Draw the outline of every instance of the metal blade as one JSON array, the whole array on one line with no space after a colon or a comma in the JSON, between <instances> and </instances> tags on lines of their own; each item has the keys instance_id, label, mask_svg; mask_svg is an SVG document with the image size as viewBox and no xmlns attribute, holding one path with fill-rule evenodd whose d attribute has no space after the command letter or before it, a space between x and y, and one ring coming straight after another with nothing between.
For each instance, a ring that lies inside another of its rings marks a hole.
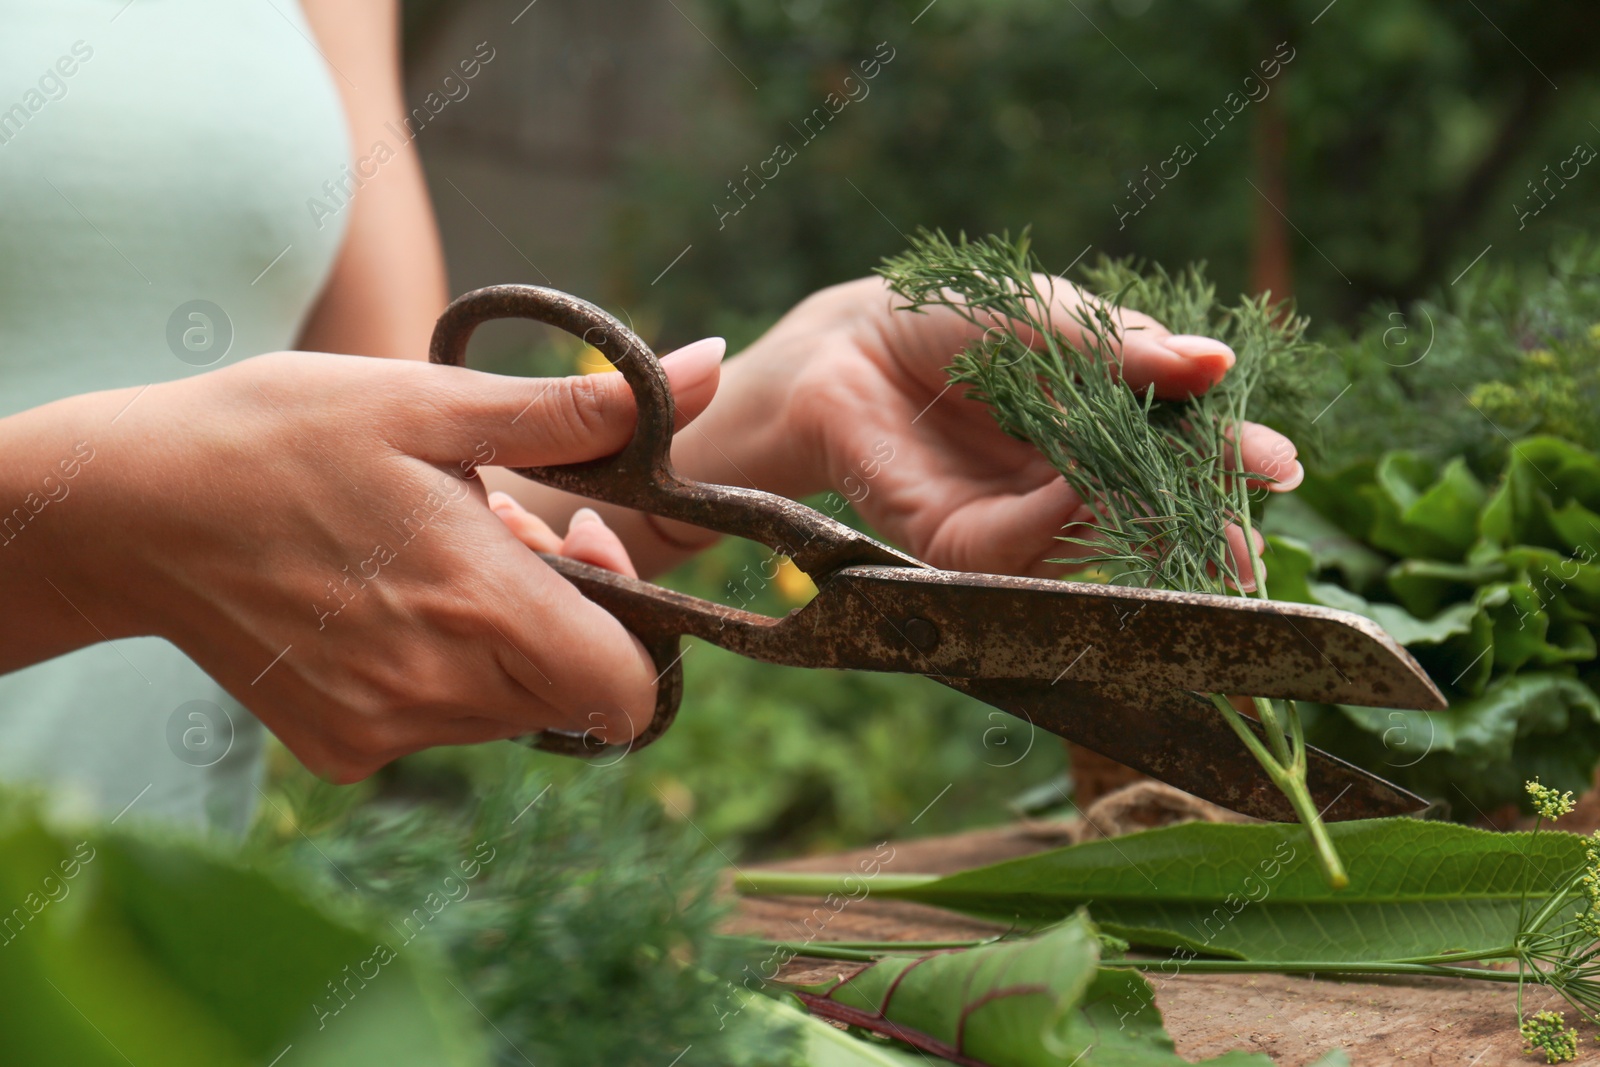
<instances>
[{"instance_id":1,"label":"metal blade","mask_svg":"<svg viewBox=\"0 0 1600 1067\"><path fill-rule=\"evenodd\" d=\"M1129 685L1152 691L1188 690L1396 708L1443 709L1447 702L1415 660L1376 623L1353 613L1315 606L1246 598L863 564L845 568L827 578L816 599L777 626L746 654L799 665L923 673L942 680L1010 678L1049 682L1062 680Z\"/></svg>"},{"instance_id":2,"label":"metal blade","mask_svg":"<svg viewBox=\"0 0 1600 1067\"><path fill-rule=\"evenodd\" d=\"M1189 692L1160 692L1129 685L936 678L948 686L1189 793L1229 809L1258 818L1275 821L1297 821L1292 808L1213 705ZM1421 813L1429 804L1404 789L1315 748L1308 748L1308 787L1327 822ZM1251 719L1259 737L1265 734Z\"/></svg>"}]
</instances>

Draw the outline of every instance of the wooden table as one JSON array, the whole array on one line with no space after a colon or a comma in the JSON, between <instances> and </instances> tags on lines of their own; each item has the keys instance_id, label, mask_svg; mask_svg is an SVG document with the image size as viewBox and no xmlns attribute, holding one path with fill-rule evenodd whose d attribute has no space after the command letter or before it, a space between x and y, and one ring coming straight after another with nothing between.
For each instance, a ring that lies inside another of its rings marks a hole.
<instances>
[{"instance_id":1,"label":"wooden table","mask_svg":"<svg viewBox=\"0 0 1600 1067\"><path fill-rule=\"evenodd\" d=\"M1450 979L1400 979L1345 981L1264 975L1182 975L1152 978L1158 1004L1181 1055L1194 1060L1236 1049L1261 1051L1288 1067L1309 1064L1331 1048L1343 1048L1353 1065L1411 1064L1444 1067L1496 1067L1542 1063L1544 1058L1524 1056L1516 1028L1514 987ZM998 928L920 904L873 899L869 895L831 914L811 898L747 898L740 901L729 931L780 940L949 940L988 936ZM948 873L1061 845L1034 824L892 843L894 854L881 868L892 873ZM850 871L874 849L762 865L767 870ZM779 976L786 981L815 982L849 971L854 964L796 957ZM1525 999L1529 1011L1561 1006L1555 994L1536 989ZM1579 1063L1600 1058L1592 1049L1595 1036L1582 1028Z\"/></svg>"}]
</instances>

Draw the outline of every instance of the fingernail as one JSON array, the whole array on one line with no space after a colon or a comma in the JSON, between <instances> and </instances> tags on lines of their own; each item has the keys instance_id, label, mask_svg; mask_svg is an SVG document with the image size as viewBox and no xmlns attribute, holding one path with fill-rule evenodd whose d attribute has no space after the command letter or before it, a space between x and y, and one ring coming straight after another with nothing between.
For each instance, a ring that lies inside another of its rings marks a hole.
<instances>
[{"instance_id":1,"label":"fingernail","mask_svg":"<svg viewBox=\"0 0 1600 1067\"><path fill-rule=\"evenodd\" d=\"M679 348L661 359L661 363L674 390L680 385L696 381L703 377L721 362L726 352L726 341L720 337L709 337Z\"/></svg>"},{"instance_id":2,"label":"fingernail","mask_svg":"<svg viewBox=\"0 0 1600 1067\"><path fill-rule=\"evenodd\" d=\"M1229 367L1233 366L1236 361L1236 355L1230 346L1216 339L1195 335L1172 335L1162 341L1163 346L1183 357L1191 359L1225 358Z\"/></svg>"},{"instance_id":3,"label":"fingernail","mask_svg":"<svg viewBox=\"0 0 1600 1067\"><path fill-rule=\"evenodd\" d=\"M581 507L574 513L569 521L569 531L581 525L589 523L597 523L604 525L602 518L595 510L587 507Z\"/></svg>"},{"instance_id":4,"label":"fingernail","mask_svg":"<svg viewBox=\"0 0 1600 1067\"><path fill-rule=\"evenodd\" d=\"M1296 462L1293 469L1287 477L1278 480L1272 487L1275 491L1288 491L1298 487L1304 481L1305 471L1303 464Z\"/></svg>"},{"instance_id":5,"label":"fingernail","mask_svg":"<svg viewBox=\"0 0 1600 1067\"><path fill-rule=\"evenodd\" d=\"M492 510L514 510L518 508L516 501L507 494L501 491L495 491L490 493L487 499L488 505Z\"/></svg>"}]
</instances>

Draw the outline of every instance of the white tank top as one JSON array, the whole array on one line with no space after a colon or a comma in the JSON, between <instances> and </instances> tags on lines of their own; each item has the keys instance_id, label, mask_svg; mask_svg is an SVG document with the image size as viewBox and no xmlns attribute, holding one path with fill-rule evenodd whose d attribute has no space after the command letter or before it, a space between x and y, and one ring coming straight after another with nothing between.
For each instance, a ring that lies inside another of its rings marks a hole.
<instances>
[{"instance_id":1,"label":"white tank top","mask_svg":"<svg viewBox=\"0 0 1600 1067\"><path fill-rule=\"evenodd\" d=\"M343 181L349 142L337 90L295 0L0 0L0 416L82 392L168 380L291 346L330 269L346 220L313 215L307 201L328 201L323 183ZM97 645L0 678L0 778L47 782L53 795L102 813L185 821L237 832L244 827L255 800L263 731L256 721L175 647L154 637ZM0 518L13 518L0 539L48 535L13 512L23 501L0 500ZM117 515L103 515L106 537L115 537ZM73 507L69 493L46 507Z\"/></svg>"}]
</instances>

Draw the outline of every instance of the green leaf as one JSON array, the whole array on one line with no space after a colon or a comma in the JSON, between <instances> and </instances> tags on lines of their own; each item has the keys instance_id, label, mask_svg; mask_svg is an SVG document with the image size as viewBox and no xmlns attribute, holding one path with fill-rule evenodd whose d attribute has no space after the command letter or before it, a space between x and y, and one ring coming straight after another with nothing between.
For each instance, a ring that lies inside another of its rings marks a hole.
<instances>
[{"instance_id":1,"label":"green leaf","mask_svg":"<svg viewBox=\"0 0 1600 1067\"><path fill-rule=\"evenodd\" d=\"M1495 545L1529 544L1573 552L1586 547L1586 559L1593 559L1600 543L1600 520L1593 514L1600 509L1600 457L1556 437L1531 437L1512 445L1504 479L1486 505L1479 524L1483 538Z\"/></svg>"},{"instance_id":2,"label":"green leaf","mask_svg":"<svg viewBox=\"0 0 1600 1067\"><path fill-rule=\"evenodd\" d=\"M1100 943L1092 924L1079 912L1036 938L914 957L887 957L838 982L813 987L799 996L813 1013L895 1037L931 1054L997 1067L1095 1067L1177 1067L1188 1062L1177 1055L1165 1030L1148 983L1135 972L1098 969ZM1270 1067L1271 1060L1259 1054L1231 1053L1203 1062L1230 1067Z\"/></svg>"},{"instance_id":3,"label":"green leaf","mask_svg":"<svg viewBox=\"0 0 1600 1067\"><path fill-rule=\"evenodd\" d=\"M1398 642L1408 646L1441 644L1453 637L1471 633L1473 620L1483 608L1479 603L1455 604L1430 619L1418 618L1400 606L1370 601L1339 586L1328 583L1309 583L1312 602L1362 615L1378 623Z\"/></svg>"},{"instance_id":4,"label":"green leaf","mask_svg":"<svg viewBox=\"0 0 1600 1067\"><path fill-rule=\"evenodd\" d=\"M1390 568L1385 576L1386 584L1398 603L1413 615L1423 618L1434 616L1445 604L1470 599L1477 589L1483 585L1510 577L1511 569L1504 557L1479 562L1467 563L1453 563L1422 559L1406 559Z\"/></svg>"},{"instance_id":5,"label":"green leaf","mask_svg":"<svg viewBox=\"0 0 1600 1067\"><path fill-rule=\"evenodd\" d=\"M1364 490L1373 506L1373 523L1369 537L1371 543L1399 555L1454 560L1462 558L1477 537L1477 518L1488 494L1460 457L1452 458L1441 470L1419 455L1403 451L1386 454L1375 467L1374 484Z\"/></svg>"},{"instance_id":6,"label":"green leaf","mask_svg":"<svg viewBox=\"0 0 1600 1067\"><path fill-rule=\"evenodd\" d=\"M1600 742L1600 697L1576 678L1552 673L1531 673L1499 678L1481 696L1457 701L1446 711L1436 713L1341 706L1340 713L1368 733L1381 735L1387 766L1376 764L1386 774L1427 795L1468 801L1464 815L1520 796L1524 778L1536 776L1554 788L1581 791L1588 787L1594 754ZM1312 732L1322 741L1320 729Z\"/></svg>"},{"instance_id":7,"label":"green leaf","mask_svg":"<svg viewBox=\"0 0 1600 1067\"><path fill-rule=\"evenodd\" d=\"M1271 599L1301 603L1315 603L1310 586L1310 578L1317 567L1312 551L1304 541L1288 535L1268 534L1262 560L1266 565L1268 594Z\"/></svg>"},{"instance_id":8,"label":"green leaf","mask_svg":"<svg viewBox=\"0 0 1600 1067\"><path fill-rule=\"evenodd\" d=\"M1308 468L1305 480L1292 494L1358 542L1368 545L1375 516L1375 505L1363 490L1372 484L1375 476L1375 462L1359 462L1331 472L1323 472Z\"/></svg>"},{"instance_id":9,"label":"green leaf","mask_svg":"<svg viewBox=\"0 0 1600 1067\"><path fill-rule=\"evenodd\" d=\"M800 1036L798 1055L802 1067L917 1067L927 1062L921 1057L881 1043L860 1039L802 1011L786 996L782 1000L739 989L737 995L746 1013L773 1029L798 1032Z\"/></svg>"},{"instance_id":10,"label":"green leaf","mask_svg":"<svg viewBox=\"0 0 1600 1067\"><path fill-rule=\"evenodd\" d=\"M1388 567L1388 559L1353 537L1318 511L1296 491L1276 496L1263 512L1262 529L1272 541L1274 535L1295 540L1309 553L1313 571L1330 568L1338 571L1343 586L1358 591L1366 590ZM1272 568L1277 565L1269 554L1269 587L1272 583ZM1290 595L1282 599L1299 599Z\"/></svg>"},{"instance_id":11,"label":"green leaf","mask_svg":"<svg viewBox=\"0 0 1600 1067\"><path fill-rule=\"evenodd\" d=\"M1523 893L1535 900L1556 874L1572 870L1583 860L1583 838L1559 833L1493 833L1456 825L1390 818L1329 824L1328 831L1351 872L1349 888L1333 891L1321 880L1302 829L1288 824L1239 825L1194 823L1082 844L939 878L880 876L873 895L919 901L1003 922L1047 923L1087 906L1099 926L1134 943L1255 960L1346 961L1411 958L1455 950L1488 950L1510 942ZM750 887L759 892L817 891L795 876L752 875Z\"/></svg>"},{"instance_id":12,"label":"green leaf","mask_svg":"<svg viewBox=\"0 0 1600 1067\"><path fill-rule=\"evenodd\" d=\"M121 834L63 835L29 815L10 812L0 835L0 898L17 907L7 916L0 996L7 1005L6 1061L20 1063L68 1062L93 1067L131 1062L218 1067L266 1063L293 1045L295 1062L316 1065L465 1065L485 1062L485 1052L465 1004L445 985L420 947L378 954L377 946L395 939L331 917L269 876L185 842L161 843Z\"/></svg>"}]
</instances>

